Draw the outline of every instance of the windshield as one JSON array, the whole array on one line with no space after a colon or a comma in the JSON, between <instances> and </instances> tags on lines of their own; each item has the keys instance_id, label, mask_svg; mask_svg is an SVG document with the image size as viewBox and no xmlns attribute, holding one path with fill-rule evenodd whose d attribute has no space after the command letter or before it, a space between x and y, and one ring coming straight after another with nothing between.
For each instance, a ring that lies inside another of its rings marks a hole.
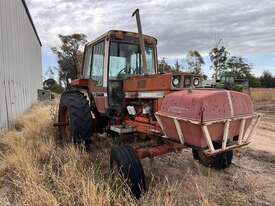
<instances>
[{"instance_id":1,"label":"windshield","mask_svg":"<svg viewBox=\"0 0 275 206\"><path fill-rule=\"evenodd\" d=\"M129 76L142 75L144 74L142 66L141 55L140 48L139 50L139 45L126 43L116 42L111 42L110 49L109 72L109 79L123 79L129 77ZM154 55L153 48L147 47L145 47L146 58L147 64L147 68L148 74L155 74L155 68Z\"/></svg>"}]
</instances>

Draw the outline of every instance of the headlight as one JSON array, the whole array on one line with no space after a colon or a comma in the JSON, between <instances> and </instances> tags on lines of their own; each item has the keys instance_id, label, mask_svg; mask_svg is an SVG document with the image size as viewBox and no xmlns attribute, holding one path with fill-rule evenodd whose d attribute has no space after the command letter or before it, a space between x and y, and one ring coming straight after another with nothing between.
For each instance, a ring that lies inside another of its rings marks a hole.
<instances>
[{"instance_id":1,"label":"headlight","mask_svg":"<svg viewBox=\"0 0 275 206\"><path fill-rule=\"evenodd\" d=\"M173 86L177 87L178 86L180 82L178 78L174 78L172 82L173 84Z\"/></svg>"},{"instance_id":2,"label":"headlight","mask_svg":"<svg viewBox=\"0 0 275 206\"><path fill-rule=\"evenodd\" d=\"M199 79L198 78L194 78L193 83L194 86L199 86Z\"/></svg>"}]
</instances>

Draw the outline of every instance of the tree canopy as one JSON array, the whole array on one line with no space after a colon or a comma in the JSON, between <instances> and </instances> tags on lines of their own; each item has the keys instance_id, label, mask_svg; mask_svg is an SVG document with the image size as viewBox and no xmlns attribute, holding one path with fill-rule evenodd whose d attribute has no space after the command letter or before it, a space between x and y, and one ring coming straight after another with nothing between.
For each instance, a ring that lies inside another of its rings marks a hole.
<instances>
[{"instance_id":1,"label":"tree canopy","mask_svg":"<svg viewBox=\"0 0 275 206\"><path fill-rule=\"evenodd\" d=\"M57 56L58 60L59 70L59 75L60 81L65 82L63 83L68 84L68 79L75 79L79 77L80 73L81 66L83 54L84 53L80 50L87 41L87 38L85 34L81 34L75 33L76 34L67 35L63 35L59 34L58 36L62 44L58 47L53 47L52 50Z\"/></svg>"},{"instance_id":2,"label":"tree canopy","mask_svg":"<svg viewBox=\"0 0 275 206\"><path fill-rule=\"evenodd\" d=\"M215 80L219 79L219 78L222 73L223 72L227 70L227 66L226 64L229 54L229 53L226 48L218 43L216 47L212 48L209 54L210 59L212 63L212 65L211 67L214 71L213 78L217 79Z\"/></svg>"},{"instance_id":3,"label":"tree canopy","mask_svg":"<svg viewBox=\"0 0 275 206\"><path fill-rule=\"evenodd\" d=\"M61 85L57 83L55 79L51 78L48 79L43 82L43 89L48 90L50 90L55 93L61 93L65 90L64 89Z\"/></svg>"},{"instance_id":4,"label":"tree canopy","mask_svg":"<svg viewBox=\"0 0 275 206\"><path fill-rule=\"evenodd\" d=\"M188 70L192 73L202 75L202 65L205 64L204 60L200 53L196 50L190 50L187 55L187 60Z\"/></svg>"},{"instance_id":5,"label":"tree canopy","mask_svg":"<svg viewBox=\"0 0 275 206\"><path fill-rule=\"evenodd\" d=\"M158 67L158 72L161 73L165 73L170 72L174 70L174 68L167 63L165 59L166 58L162 58L159 62Z\"/></svg>"},{"instance_id":6,"label":"tree canopy","mask_svg":"<svg viewBox=\"0 0 275 206\"><path fill-rule=\"evenodd\" d=\"M271 87L275 87L275 77L273 76L272 75L269 71L265 70L267 71L264 71L260 78L260 82L262 87L270 88Z\"/></svg>"},{"instance_id":7,"label":"tree canopy","mask_svg":"<svg viewBox=\"0 0 275 206\"><path fill-rule=\"evenodd\" d=\"M230 71L236 78L242 79L248 79L251 75L252 64L251 66L243 57L237 56L231 56L231 58L230 56L226 62L226 70Z\"/></svg>"}]
</instances>

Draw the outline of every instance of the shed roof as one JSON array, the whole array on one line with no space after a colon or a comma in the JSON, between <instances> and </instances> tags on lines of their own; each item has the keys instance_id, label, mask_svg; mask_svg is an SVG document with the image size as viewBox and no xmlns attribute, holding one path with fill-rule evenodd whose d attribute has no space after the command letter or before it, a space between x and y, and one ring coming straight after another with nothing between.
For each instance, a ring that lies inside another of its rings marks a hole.
<instances>
[{"instance_id":1,"label":"shed roof","mask_svg":"<svg viewBox=\"0 0 275 206\"><path fill-rule=\"evenodd\" d=\"M26 3L25 0L22 0L23 5L25 9L31 24L37 38L39 42L40 46L42 46L42 44L36 29L33 22L32 18Z\"/></svg>"}]
</instances>

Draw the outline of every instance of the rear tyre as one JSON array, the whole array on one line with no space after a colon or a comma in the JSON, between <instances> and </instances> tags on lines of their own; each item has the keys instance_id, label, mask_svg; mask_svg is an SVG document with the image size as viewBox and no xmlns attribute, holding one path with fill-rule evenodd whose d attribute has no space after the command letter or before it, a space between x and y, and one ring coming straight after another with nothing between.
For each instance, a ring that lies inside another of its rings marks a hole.
<instances>
[{"instance_id":1,"label":"rear tyre","mask_svg":"<svg viewBox=\"0 0 275 206\"><path fill-rule=\"evenodd\" d=\"M77 91L67 91L62 94L60 101L59 108L58 121L65 125L59 126L60 141L63 143L72 143L79 144L84 143L85 147L88 148L91 142L92 130L92 120L90 108L88 101L85 96L81 92Z\"/></svg>"},{"instance_id":2,"label":"rear tyre","mask_svg":"<svg viewBox=\"0 0 275 206\"><path fill-rule=\"evenodd\" d=\"M131 146L123 146L121 147L116 147L112 148L111 153L110 161L111 167L111 169L114 173L117 172L125 179L132 193L136 198L140 198L141 194L141 193L146 191L145 177L143 168L138 157ZM119 171L114 171L114 170L118 170Z\"/></svg>"},{"instance_id":3,"label":"rear tyre","mask_svg":"<svg viewBox=\"0 0 275 206\"><path fill-rule=\"evenodd\" d=\"M216 168L214 169L220 170L228 168L231 165L233 157L233 150L231 150L218 154L214 156L207 156L202 149L192 149L193 157L193 158L197 160L203 165L207 167ZM216 143L214 143L215 150L221 148L221 145Z\"/></svg>"}]
</instances>

